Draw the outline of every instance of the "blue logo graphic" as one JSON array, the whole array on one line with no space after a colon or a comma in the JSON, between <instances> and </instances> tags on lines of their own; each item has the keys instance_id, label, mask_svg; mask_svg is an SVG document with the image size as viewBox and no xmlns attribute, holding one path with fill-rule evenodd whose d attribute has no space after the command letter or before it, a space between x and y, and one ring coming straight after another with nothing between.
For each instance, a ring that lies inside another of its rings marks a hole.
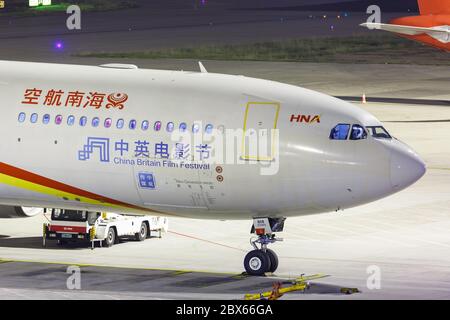
<instances>
[{"instance_id":1,"label":"blue logo graphic","mask_svg":"<svg viewBox=\"0 0 450 320\"><path fill-rule=\"evenodd\" d=\"M139 182L139 187L143 189L155 189L155 181L154 177L152 173L151 173L142 172L138 174Z\"/></svg>"},{"instance_id":2,"label":"blue logo graphic","mask_svg":"<svg viewBox=\"0 0 450 320\"><path fill-rule=\"evenodd\" d=\"M92 155L95 149L99 150L100 160L102 162L110 162L109 141L111 141L107 138L104 138L88 137L87 142L88 143L83 146L83 150L79 151L78 152L78 159L82 161L86 161L86 160L90 159L91 153Z\"/></svg>"}]
</instances>

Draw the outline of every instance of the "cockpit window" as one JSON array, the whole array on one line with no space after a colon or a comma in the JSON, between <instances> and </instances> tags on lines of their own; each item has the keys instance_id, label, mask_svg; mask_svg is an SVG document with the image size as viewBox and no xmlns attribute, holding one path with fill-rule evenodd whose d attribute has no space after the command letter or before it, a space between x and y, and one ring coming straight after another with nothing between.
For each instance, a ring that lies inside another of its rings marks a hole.
<instances>
[{"instance_id":1,"label":"cockpit window","mask_svg":"<svg viewBox=\"0 0 450 320\"><path fill-rule=\"evenodd\" d=\"M348 134L349 134L350 126L349 124L338 124L337 126L332 129L330 135L330 139L335 140L347 140Z\"/></svg>"},{"instance_id":2,"label":"cockpit window","mask_svg":"<svg viewBox=\"0 0 450 320\"><path fill-rule=\"evenodd\" d=\"M366 139L367 137L367 133L365 129L362 126L358 125L353 125L352 128L350 138L350 140L359 140Z\"/></svg>"},{"instance_id":3,"label":"cockpit window","mask_svg":"<svg viewBox=\"0 0 450 320\"><path fill-rule=\"evenodd\" d=\"M367 128L372 136L372 137L382 139L389 139L393 138L391 136L384 127L380 126L368 126Z\"/></svg>"}]
</instances>

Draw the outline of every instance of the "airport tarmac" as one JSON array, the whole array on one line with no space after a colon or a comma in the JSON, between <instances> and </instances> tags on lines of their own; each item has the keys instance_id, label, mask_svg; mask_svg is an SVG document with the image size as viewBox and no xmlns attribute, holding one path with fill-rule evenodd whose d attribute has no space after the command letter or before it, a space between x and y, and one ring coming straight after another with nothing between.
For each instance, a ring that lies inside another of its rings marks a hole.
<instances>
[{"instance_id":1,"label":"airport tarmac","mask_svg":"<svg viewBox=\"0 0 450 320\"><path fill-rule=\"evenodd\" d=\"M285 295L284 299L450 299L450 143L450 107L437 105L370 103L370 96L444 100L450 99L448 88L450 69L441 67L399 66L361 66L322 64L245 63L231 62L207 62L211 71L239 73L293 83L335 95L357 95L367 89L369 104L359 105L383 121L391 134L412 146L424 159L428 167L426 175L413 186L391 197L363 206L340 212L287 219L282 242L272 245L280 258L280 266L275 276L285 279L292 279L303 274L325 273L331 277L315 280L310 291ZM111 248L90 249L81 247L62 248L55 245L41 248L41 232L45 217L40 216L27 219L0 220L0 259L7 260L0 264L0 298L76 299L80 298L133 299L240 299L247 293L268 290L276 279L239 277L243 270L242 261L249 247L251 221L211 221L170 218L170 231L161 239L153 238L141 243L132 241L119 244ZM66 289L67 265L81 265L82 286L80 291ZM184 64L187 70L196 68L195 61L143 61L144 67L166 68L170 64L175 70ZM381 289L368 289L367 284L370 275L367 270L379 270ZM359 294L343 295L338 293L340 287L354 287L362 290ZM98 60L89 60L84 63L97 64Z\"/></svg>"}]
</instances>

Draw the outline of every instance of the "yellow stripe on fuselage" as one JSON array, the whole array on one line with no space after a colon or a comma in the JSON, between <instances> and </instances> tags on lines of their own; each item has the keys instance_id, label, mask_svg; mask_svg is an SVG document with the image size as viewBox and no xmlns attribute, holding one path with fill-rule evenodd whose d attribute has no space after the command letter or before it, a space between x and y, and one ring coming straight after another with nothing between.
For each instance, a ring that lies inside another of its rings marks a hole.
<instances>
[{"instance_id":1,"label":"yellow stripe on fuselage","mask_svg":"<svg viewBox=\"0 0 450 320\"><path fill-rule=\"evenodd\" d=\"M130 210L130 208L123 206L113 204L93 199L62 191L52 188L44 186L31 182L3 174L0 173L0 183L6 184L15 187L28 190L39 193L48 195L53 196L59 199L63 199L64 198L70 201L75 201L96 206L124 209Z\"/></svg>"}]
</instances>

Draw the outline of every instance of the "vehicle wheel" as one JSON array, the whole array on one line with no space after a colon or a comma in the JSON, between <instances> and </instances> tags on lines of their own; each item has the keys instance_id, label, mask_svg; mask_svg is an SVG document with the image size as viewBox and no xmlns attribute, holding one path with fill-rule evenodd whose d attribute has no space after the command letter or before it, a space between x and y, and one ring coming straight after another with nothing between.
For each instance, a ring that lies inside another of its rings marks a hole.
<instances>
[{"instance_id":1,"label":"vehicle wheel","mask_svg":"<svg viewBox=\"0 0 450 320\"><path fill-rule=\"evenodd\" d=\"M111 247L115 242L116 237L116 233L114 229L115 228L109 228L106 239L104 241L104 245L107 247Z\"/></svg>"},{"instance_id":2,"label":"vehicle wheel","mask_svg":"<svg viewBox=\"0 0 450 320\"><path fill-rule=\"evenodd\" d=\"M263 275L270 270L271 266L271 262L268 254L261 250L253 250L247 254L244 260L244 265L246 272L250 275L259 276Z\"/></svg>"},{"instance_id":3,"label":"vehicle wheel","mask_svg":"<svg viewBox=\"0 0 450 320\"><path fill-rule=\"evenodd\" d=\"M147 225L144 221L141 225L140 230L140 232L135 234L135 236L136 240L140 241L144 241L147 237Z\"/></svg>"},{"instance_id":4,"label":"vehicle wheel","mask_svg":"<svg viewBox=\"0 0 450 320\"><path fill-rule=\"evenodd\" d=\"M278 257L274 251L270 249L266 249L266 252L269 257L271 264L271 268L270 266L269 272L273 273L274 272L277 270L279 262Z\"/></svg>"}]
</instances>

